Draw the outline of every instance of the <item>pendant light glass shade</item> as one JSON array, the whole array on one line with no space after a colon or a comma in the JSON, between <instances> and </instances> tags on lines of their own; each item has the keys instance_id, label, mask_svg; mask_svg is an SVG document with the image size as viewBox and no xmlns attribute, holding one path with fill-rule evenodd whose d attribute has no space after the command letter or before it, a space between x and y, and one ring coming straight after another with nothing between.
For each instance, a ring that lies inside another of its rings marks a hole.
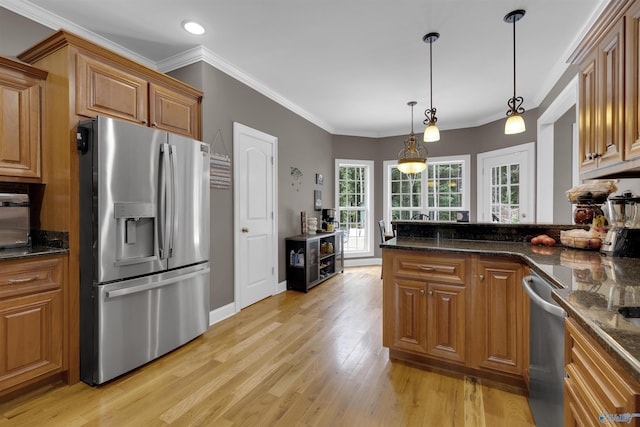
<instances>
[{"instance_id":1,"label":"pendant light glass shade","mask_svg":"<svg viewBox=\"0 0 640 427\"><path fill-rule=\"evenodd\" d=\"M509 116L505 124L505 128L504 133L508 135L520 133L525 132L526 128L524 120L521 115L517 114L512 114L514 115Z\"/></svg>"},{"instance_id":2,"label":"pendant light glass shade","mask_svg":"<svg viewBox=\"0 0 640 427\"><path fill-rule=\"evenodd\" d=\"M513 24L513 97L508 100L507 103L509 109L506 114L508 118L505 124L505 134L509 135L524 132L526 129L524 120L521 115L526 111L522 106L523 102L523 97L516 95L516 22L520 20L525 14L525 10L514 10L506 15L504 18L505 23Z\"/></svg>"},{"instance_id":3,"label":"pendant light glass shade","mask_svg":"<svg viewBox=\"0 0 640 427\"><path fill-rule=\"evenodd\" d=\"M417 102L415 101L411 101L407 103L411 108L411 132L408 138L404 142L404 146L398 154L398 163L397 168L401 172L410 176L414 175L423 171L426 169L427 151L425 147L416 140L413 128L413 108Z\"/></svg>"},{"instance_id":4,"label":"pendant light glass shade","mask_svg":"<svg viewBox=\"0 0 640 427\"><path fill-rule=\"evenodd\" d=\"M440 133L438 128L435 123L431 123L433 124L428 124L424 132L424 136L423 140L426 142L432 142L439 141L440 139Z\"/></svg>"},{"instance_id":5,"label":"pendant light glass shade","mask_svg":"<svg viewBox=\"0 0 640 427\"><path fill-rule=\"evenodd\" d=\"M436 32L426 34L423 38L423 42L428 43L430 47L429 62L429 67L430 73L429 77L430 83L430 108L424 112L426 118L423 122L426 127L424 133L423 141L428 142L440 141L440 133L436 124L437 120L436 113L436 108L433 107L433 90L432 73L433 69L432 64L432 44L439 39L440 34Z\"/></svg>"}]
</instances>

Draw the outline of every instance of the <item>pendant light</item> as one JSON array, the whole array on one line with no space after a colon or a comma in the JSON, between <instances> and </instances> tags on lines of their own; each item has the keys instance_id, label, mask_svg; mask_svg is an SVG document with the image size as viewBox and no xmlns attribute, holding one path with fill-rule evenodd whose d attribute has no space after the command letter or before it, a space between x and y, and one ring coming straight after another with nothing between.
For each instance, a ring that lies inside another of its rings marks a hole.
<instances>
[{"instance_id":1,"label":"pendant light","mask_svg":"<svg viewBox=\"0 0 640 427\"><path fill-rule=\"evenodd\" d=\"M439 39L440 34L436 32L432 32L427 34L423 37L423 41L429 44L429 56L430 78L429 76L430 84L430 108L424 112L426 118L423 122L426 126L423 140L426 142L434 142L440 140L440 133L436 124L437 120L436 113L436 108L433 107L433 94L432 71L433 70L432 63L432 44Z\"/></svg>"},{"instance_id":2,"label":"pendant light","mask_svg":"<svg viewBox=\"0 0 640 427\"><path fill-rule=\"evenodd\" d=\"M413 115L413 107L418 103L415 101L411 101L406 104L411 107L411 132L408 138L404 142L404 147L398 154L398 163L397 168L403 173L409 175L410 181L413 175L421 172L426 169L427 151L425 147L420 142L416 140L413 127L414 116Z\"/></svg>"},{"instance_id":3,"label":"pendant light","mask_svg":"<svg viewBox=\"0 0 640 427\"><path fill-rule=\"evenodd\" d=\"M521 117L525 110L522 106L524 97L516 96L516 22L520 20L525 14L525 10L519 9L520 10L515 10L505 15L504 20L506 23L513 24L513 97L508 100L507 104L509 108L506 114L508 118L505 124L505 134L515 134L523 132L526 130L524 119Z\"/></svg>"}]
</instances>

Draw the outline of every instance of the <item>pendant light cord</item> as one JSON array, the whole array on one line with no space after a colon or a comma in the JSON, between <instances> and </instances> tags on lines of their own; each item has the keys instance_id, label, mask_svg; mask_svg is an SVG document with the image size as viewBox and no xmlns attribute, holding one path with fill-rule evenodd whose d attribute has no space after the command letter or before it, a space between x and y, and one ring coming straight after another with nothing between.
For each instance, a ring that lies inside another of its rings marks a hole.
<instances>
[{"instance_id":1,"label":"pendant light cord","mask_svg":"<svg viewBox=\"0 0 640 427\"><path fill-rule=\"evenodd\" d=\"M431 42L430 44L429 42L430 48L430 62L429 66L430 70L430 108L432 112L433 110L433 97L432 90L433 86L432 81L432 48L433 42Z\"/></svg>"},{"instance_id":2,"label":"pendant light cord","mask_svg":"<svg viewBox=\"0 0 640 427\"><path fill-rule=\"evenodd\" d=\"M517 19L514 19L513 22L513 81L514 91L513 96L515 100L516 97L516 23Z\"/></svg>"}]
</instances>

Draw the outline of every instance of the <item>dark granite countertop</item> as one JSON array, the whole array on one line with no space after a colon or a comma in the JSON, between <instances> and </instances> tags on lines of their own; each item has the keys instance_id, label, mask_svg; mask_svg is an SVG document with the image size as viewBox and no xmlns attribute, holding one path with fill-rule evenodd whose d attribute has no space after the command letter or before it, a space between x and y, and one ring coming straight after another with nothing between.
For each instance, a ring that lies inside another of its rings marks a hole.
<instances>
[{"instance_id":1,"label":"dark granite countertop","mask_svg":"<svg viewBox=\"0 0 640 427\"><path fill-rule=\"evenodd\" d=\"M640 306L640 259L605 257L594 251L567 248L562 246L547 247L537 246L521 241L500 241L460 239L459 235L449 235L445 238L415 237L415 233L409 233L410 237L398 237L381 244L382 248L430 251L442 251L513 257L521 260L555 286L554 299L594 337L612 357L620 363L640 383L640 326L633 323L618 313L618 308L622 306ZM412 224L413 230L418 224ZM477 232L479 227L472 227ZM540 231L533 229L534 234Z\"/></svg>"},{"instance_id":2,"label":"dark granite countertop","mask_svg":"<svg viewBox=\"0 0 640 427\"><path fill-rule=\"evenodd\" d=\"M68 247L68 232L61 232L41 230L31 230L31 237L33 244L27 247L11 248L6 248L0 249L0 261L34 257L61 254L66 254L69 252Z\"/></svg>"},{"instance_id":3,"label":"dark granite countertop","mask_svg":"<svg viewBox=\"0 0 640 427\"><path fill-rule=\"evenodd\" d=\"M33 245L33 246L18 248L12 248L0 249L0 261L34 257L68 253L68 249L51 247L49 246Z\"/></svg>"}]
</instances>

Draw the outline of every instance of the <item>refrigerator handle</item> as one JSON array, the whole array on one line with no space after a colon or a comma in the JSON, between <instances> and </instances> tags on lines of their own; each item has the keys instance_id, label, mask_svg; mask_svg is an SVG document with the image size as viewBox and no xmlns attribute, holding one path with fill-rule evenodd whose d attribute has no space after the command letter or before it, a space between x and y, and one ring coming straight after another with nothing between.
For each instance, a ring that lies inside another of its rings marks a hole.
<instances>
[{"instance_id":1,"label":"refrigerator handle","mask_svg":"<svg viewBox=\"0 0 640 427\"><path fill-rule=\"evenodd\" d=\"M168 206L167 181L167 174L170 169L170 147L168 143L163 143L160 148L162 161L161 165L159 197L159 205L158 214L159 218L158 227L160 236L159 237L159 246L160 258L163 259L168 258L167 242L169 233L170 219L167 215Z\"/></svg>"},{"instance_id":2,"label":"refrigerator handle","mask_svg":"<svg viewBox=\"0 0 640 427\"><path fill-rule=\"evenodd\" d=\"M171 165L170 186L169 197L167 202L170 208L171 215L169 222L169 242L168 251L169 249L168 257L173 257L173 251L174 241L178 219L176 216L176 208L175 203L177 191L177 151L174 145L169 145L170 151Z\"/></svg>"}]
</instances>

